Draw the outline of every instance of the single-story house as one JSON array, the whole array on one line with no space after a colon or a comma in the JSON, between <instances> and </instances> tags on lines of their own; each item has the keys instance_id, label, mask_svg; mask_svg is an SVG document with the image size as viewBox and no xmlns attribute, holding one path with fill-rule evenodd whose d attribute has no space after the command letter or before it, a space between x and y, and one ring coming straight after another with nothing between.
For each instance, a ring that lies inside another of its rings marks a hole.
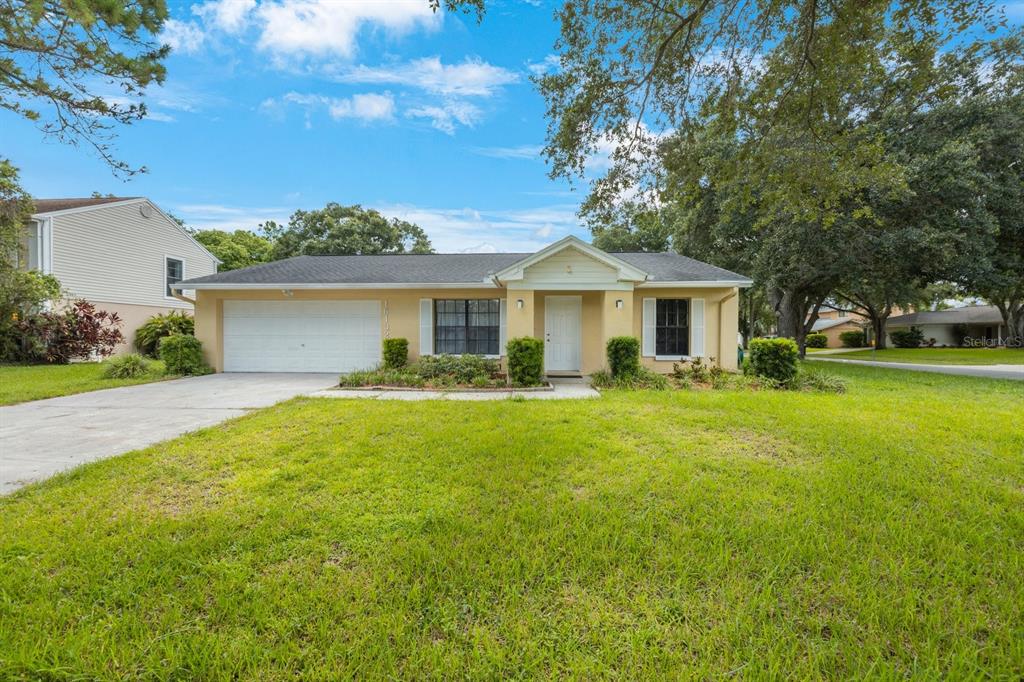
<instances>
[{"instance_id":1,"label":"single-story house","mask_svg":"<svg viewBox=\"0 0 1024 682\"><path fill-rule=\"evenodd\" d=\"M61 284L68 300L84 298L103 310L119 314L126 341L116 352L130 349L136 329L151 316L174 311L192 313L192 304L173 293L171 286L184 279L216 273L219 260L153 203L144 197L91 197L87 198L35 199L35 211L25 226L18 260L21 267L55 276Z\"/></svg>"},{"instance_id":2,"label":"single-story house","mask_svg":"<svg viewBox=\"0 0 1024 682\"><path fill-rule=\"evenodd\" d=\"M855 318L847 316L845 317L832 317L820 318L813 323L812 328L812 333L821 333L827 335L827 348L839 348L843 345L840 339L840 334L850 331L864 333L865 323L859 316Z\"/></svg>"},{"instance_id":3,"label":"single-story house","mask_svg":"<svg viewBox=\"0 0 1024 682\"><path fill-rule=\"evenodd\" d=\"M899 329L908 329L913 326L921 329L926 343L933 340L935 346L980 345L1002 345L1007 335L1007 329L998 308L993 305L973 305L964 307L935 311L921 311L889 318L886 325L886 333Z\"/></svg>"},{"instance_id":4,"label":"single-story house","mask_svg":"<svg viewBox=\"0 0 1024 682\"><path fill-rule=\"evenodd\" d=\"M202 341L208 362L217 372L344 372L371 367L380 362L382 338L407 338L411 358L442 353L504 357L506 339L531 335L545 341L545 365L548 373L586 374L606 366L605 348L608 338L625 335L641 338L643 364L658 371L671 371L673 363L697 357L712 358L728 370L737 368L738 289L752 285L749 278L675 253L607 253L575 237L567 237L535 253L326 256L303 256L178 282L174 288L195 290L196 336Z\"/></svg>"}]
</instances>

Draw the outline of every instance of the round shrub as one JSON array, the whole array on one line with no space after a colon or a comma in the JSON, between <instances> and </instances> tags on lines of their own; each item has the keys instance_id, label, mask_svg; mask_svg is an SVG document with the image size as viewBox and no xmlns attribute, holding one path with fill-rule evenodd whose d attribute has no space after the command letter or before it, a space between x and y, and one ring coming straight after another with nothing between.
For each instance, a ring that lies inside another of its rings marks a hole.
<instances>
[{"instance_id":1,"label":"round shrub","mask_svg":"<svg viewBox=\"0 0 1024 682\"><path fill-rule=\"evenodd\" d=\"M811 348L826 348L828 343L828 338L826 334L820 333L813 333L807 335L805 342L806 347Z\"/></svg>"},{"instance_id":2,"label":"round shrub","mask_svg":"<svg viewBox=\"0 0 1024 682\"><path fill-rule=\"evenodd\" d=\"M110 379L129 379L141 377L146 375L151 371L150 362L140 354L126 354L115 357L108 361L104 370L103 377Z\"/></svg>"},{"instance_id":3,"label":"round shrub","mask_svg":"<svg viewBox=\"0 0 1024 682\"><path fill-rule=\"evenodd\" d=\"M840 333L839 338L843 347L850 348L858 348L866 346L866 340L864 332L860 330L855 331L847 331Z\"/></svg>"},{"instance_id":4,"label":"round shrub","mask_svg":"<svg viewBox=\"0 0 1024 682\"><path fill-rule=\"evenodd\" d=\"M636 376L640 368L640 341L635 337L629 336L611 337L607 343L606 348L607 356L611 373L614 378Z\"/></svg>"},{"instance_id":5,"label":"round shrub","mask_svg":"<svg viewBox=\"0 0 1024 682\"><path fill-rule=\"evenodd\" d=\"M180 334L165 337L160 340L158 348L159 358L164 361L167 373L177 375L197 375L206 374L211 371L203 360L201 343L195 336Z\"/></svg>"},{"instance_id":6,"label":"round shrub","mask_svg":"<svg viewBox=\"0 0 1024 682\"><path fill-rule=\"evenodd\" d=\"M531 337L513 338L506 343L509 378L514 385L521 386L533 386L541 384L543 380L543 357L544 349L542 340Z\"/></svg>"},{"instance_id":7,"label":"round shrub","mask_svg":"<svg viewBox=\"0 0 1024 682\"><path fill-rule=\"evenodd\" d=\"M769 339L759 338L750 340L749 369L755 375L772 379L781 383L787 383L796 376L799 351L797 345L792 339L782 338Z\"/></svg>"},{"instance_id":8,"label":"round shrub","mask_svg":"<svg viewBox=\"0 0 1024 682\"><path fill-rule=\"evenodd\" d=\"M194 321L192 317L182 312L172 312L165 314L160 314L152 316L136 330L134 342L137 350L144 355L151 357L156 356L161 339L173 335L194 335Z\"/></svg>"},{"instance_id":9,"label":"round shrub","mask_svg":"<svg viewBox=\"0 0 1024 682\"><path fill-rule=\"evenodd\" d=\"M404 338L389 338L383 340L383 357L385 369L398 369L406 366L408 362L408 340Z\"/></svg>"},{"instance_id":10,"label":"round shrub","mask_svg":"<svg viewBox=\"0 0 1024 682\"><path fill-rule=\"evenodd\" d=\"M894 330L889 333L890 338L895 346L901 348L919 348L924 341L924 336L922 330L917 327L913 326L908 329L902 330Z\"/></svg>"}]
</instances>

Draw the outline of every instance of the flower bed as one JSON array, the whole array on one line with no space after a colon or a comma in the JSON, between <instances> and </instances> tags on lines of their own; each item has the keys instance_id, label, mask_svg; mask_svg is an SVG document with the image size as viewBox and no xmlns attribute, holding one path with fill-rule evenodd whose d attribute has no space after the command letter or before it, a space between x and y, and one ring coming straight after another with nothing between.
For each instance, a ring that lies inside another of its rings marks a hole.
<instances>
[{"instance_id":1,"label":"flower bed","mask_svg":"<svg viewBox=\"0 0 1024 682\"><path fill-rule=\"evenodd\" d=\"M339 383L340 388L399 390L473 390L490 391L515 389L520 390L550 390L550 385L530 386L521 386L510 384L507 375L500 371L500 366L497 361L473 355L437 355L422 358L417 362L403 367L393 368L378 367L372 370L354 372L341 376Z\"/></svg>"}]
</instances>

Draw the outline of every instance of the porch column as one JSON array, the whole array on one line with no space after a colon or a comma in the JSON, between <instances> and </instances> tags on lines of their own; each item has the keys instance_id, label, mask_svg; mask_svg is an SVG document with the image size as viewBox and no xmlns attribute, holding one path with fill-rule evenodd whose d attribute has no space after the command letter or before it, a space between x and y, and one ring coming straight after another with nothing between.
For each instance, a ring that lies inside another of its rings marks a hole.
<instances>
[{"instance_id":1,"label":"porch column","mask_svg":"<svg viewBox=\"0 0 1024 682\"><path fill-rule=\"evenodd\" d=\"M518 290L506 289L507 329L507 339L522 337L539 337L534 328L534 290Z\"/></svg>"},{"instance_id":2,"label":"porch column","mask_svg":"<svg viewBox=\"0 0 1024 682\"><path fill-rule=\"evenodd\" d=\"M617 336L633 336L639 339L640 335L639 330L634 330L633 323L633 291L604 290L602 300L602 326L601 353L603 358L605 345L608 339Z\"/></svg>"}]
</instances>

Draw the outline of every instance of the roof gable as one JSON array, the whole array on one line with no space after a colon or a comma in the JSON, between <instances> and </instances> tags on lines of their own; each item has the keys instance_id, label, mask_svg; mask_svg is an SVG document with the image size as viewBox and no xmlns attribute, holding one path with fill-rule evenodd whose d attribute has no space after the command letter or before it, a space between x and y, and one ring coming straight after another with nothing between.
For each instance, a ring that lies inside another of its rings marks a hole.
<instances>
[{"instance_id":1,"label":"roof gable","mask_svg":"<svg viewBox=\"0 0 1024 682\"><path fill-rule=\"evenodd\" d=\"M648 273L579 239L571 235L552 244L493 274L493 279L497 281L520 281L526 279L528 270L537 266L543 262L567 251L578 253L604 266L614 272L616 279L621 281L642 282L648 278Z\"/></svg>"}]
</instances>

